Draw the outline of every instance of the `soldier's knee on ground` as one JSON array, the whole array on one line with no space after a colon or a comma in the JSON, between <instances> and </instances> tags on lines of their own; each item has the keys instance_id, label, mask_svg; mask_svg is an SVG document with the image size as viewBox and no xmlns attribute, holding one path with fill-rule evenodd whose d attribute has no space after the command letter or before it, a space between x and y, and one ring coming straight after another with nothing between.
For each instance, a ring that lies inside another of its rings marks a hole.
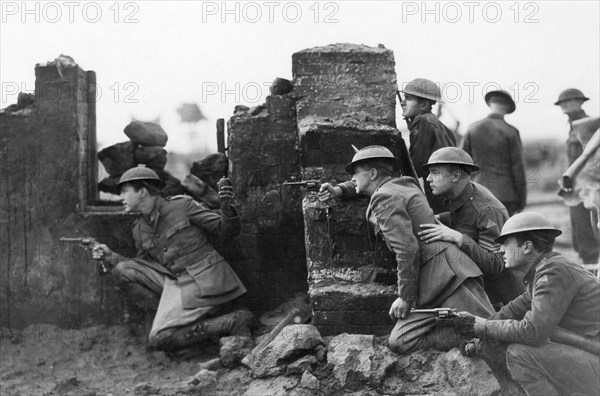
<instances>
[{"instance_id":1,"label":"soldier's knee on ground","mask_svg":"<svg viewBox=\"0 0 600 396\"><path fill-rule=\"evenodd\" d=\"M405 342L404 337L397 335L393 331L388 340L388 344L390 348L394 353L401 354L409 354L417 350L417 343L413 342Z\"/></svg>"}]
</instances>

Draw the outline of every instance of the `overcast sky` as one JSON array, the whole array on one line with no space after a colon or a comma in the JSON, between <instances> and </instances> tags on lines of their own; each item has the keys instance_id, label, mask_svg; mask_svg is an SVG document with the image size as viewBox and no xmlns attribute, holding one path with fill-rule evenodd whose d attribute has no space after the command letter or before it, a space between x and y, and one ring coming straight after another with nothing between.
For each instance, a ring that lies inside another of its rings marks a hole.
<instances>
[{"instance_id":1,"label":"overcast sky","mask_svg":"<svg viewBox=\"0 0 600 396\"><path fill-rule=\"evenodd\" d=\"M34 64L51 60L62 54L70 55L83 69L96 71L100 96L97 106L98 140L101 147L127 140L122 130L132 117L142 120L159 119L169 135L168 150L185 151L202 145L216 151L215 124L217 118L229 118L236 103L251 106L263 103L270 83L275 77L292 78L291 55L303 49L341 42L375 46L382 44L394 51L399 85L417 77L424 77L440 83L450 111L460 122L460 131L488 113L482 96L489 87L501 87L511 92L517 103L517 111L506 119L521 131L523 139L547 138L566 139L567 119L554 104L561 89L578 87L591 99L583 106L590 115L599 116L600 84L600 1L460 1L454 2L418 1L226 2L174 1L96 2L76 1L36 2L2 1L2 22L0 34L0 80L2 84L1 108L16 102L18 91L34 91ZM195 126L182 124L176 110L184 102L198 104L207 118ZM405 128L404 121L398 116L398 128ZM454 119L445 119L450 128L455 126ZM190 140L193 129L201 136Z\"/></svg>"}]
</instances>

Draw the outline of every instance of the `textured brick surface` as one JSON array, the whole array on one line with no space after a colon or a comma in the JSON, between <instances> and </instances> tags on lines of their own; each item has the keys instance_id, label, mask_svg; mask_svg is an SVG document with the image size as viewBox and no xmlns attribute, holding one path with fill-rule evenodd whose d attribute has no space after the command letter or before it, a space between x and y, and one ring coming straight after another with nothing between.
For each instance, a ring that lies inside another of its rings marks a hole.
<instances>
[{"instance_id":1,"label":"textured brick surface","mask_svg":"<svg viewBox=\"0 0 600 396\"><path fill-rule=\"evenodd\" d=\"M113 323L123 317L121 295L112 278L98 276L95 263L86 251L76 246L65 246L59 241L59 237L91 236L110 246L120 253L131 256L131 216L111 215L102 216L90 215L85 216L78 212L82 203L88 203L89 185L96 185L86 167L95 161L96 152L81 149L95 146L95 133L90 124L93 120L92 104L86 98L88 78L94 72L86 72L78 67L62 67L62 77L55 66L37 66L36 71L36 86L35 101L28 116L20 116L7 113L0 115L0 127L2 131L0 158L2 197L0 201L0 274L0 315L4 327L21 327L33 322L54 323L64 327L76 327L96 322Z\"/></svg>"},{"instance_id":2,"label":"textured brick surface","mask_svg":"<svg viewBox=\"0 0 600 396\"><path fill-rule=\"evenodd\" d=\"M243 224L240 240L245 259L235 260L232 264L246 285L248 293L244 298L251 308L262 310L273 308L298 292L307 291L303 223L301 208L303 192L299 189L283 187L283 182L300 176L300 171L295 111L295 101L288 95L267 97L264 107L251 112L238 112L228 122L230 170L230 175L236 187L236 199Z\"/></svg>"},{"instance_id":3,"label":"textured brick surface","mask_svg":"<svg viewBox=\"0 0 600 396\"><path fill-rule=\"evenodd\" d=\"M396 76L394 69L395 65L393 51L383 48L375 48L362 45L346 44L335 44L308 49L294 53L292 57L292 68L295 87L294 92L300 99L298 103L298 118L302 119L308 116L318 116L334 118L349 114L368 114L375 122L395 126Z\"/></svg>"}]
</instances>

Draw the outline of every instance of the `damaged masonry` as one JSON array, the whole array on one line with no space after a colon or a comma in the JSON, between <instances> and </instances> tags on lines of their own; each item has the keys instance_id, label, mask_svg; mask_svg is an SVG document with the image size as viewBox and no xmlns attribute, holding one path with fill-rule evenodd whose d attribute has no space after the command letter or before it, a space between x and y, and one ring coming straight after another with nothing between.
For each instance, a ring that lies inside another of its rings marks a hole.
<instances>
[{"instance_id":1,"label":"damaged masonry","mask_svg":"<svg viewBox=\"0 0 600 396\"><path fill-rule=\"evenodd\" d=\"M239 106L227 123L227 172L236 189L236 206L241 218L241 232L231 245L217 247L248 289L240 304L261 315L262 326L252 339L233 336L220 339L220 348L206 346L194 357L144 350L144 331L132 337L124 324L132 319L123 294L110 276L99 276L89 252L76 245L63 245L59 237L92 237L128 258L136 255L130 231L136 216L100 198L97 162L113 155L96 147L95 73L60 59L36 67L36 95L21 95L18 103L0 114L2 153L2 240L0 313L3 319L3 357L50 339L56 348L76 348L71 358L78 359L95 350L107 359L119 360L122 353L135 358L144 377L133 376L129 383L111 383L110 368L79 371L76 375L59 371L54 380L40 380L40 391L61 394L122 394L125 388L137 395L203 394L290 395L342 394L368 389L367 394L429 394L498 395L500 385L482 360L462 357L456 349L446 353L429 351L397 356L388 349L386 336L393 326L387 311L396 297L396 264L384 243L373 235L364 216L367 200L320 202L309 188L285 186L283 182L309 180L340 182L349 179L343 168L354 153L352 146L382 145L390 149L404 163L403 175L414 175L404 140L396 127L395 113L397 85L393 52L385 48L342 43L300 51L292 55L292 87L280 78L263 105L249 109ZM113 179L135 164L147 162L138 159L145 153L164 169L166 140L142 145L125 129L132 142L118 147L137 160L109 174ZM223 171L200 172L201 162L190 172L211 187L216 183L209 176ZM185 181L173 186L175 193L191 193ZM262 349L256 349L274 328L279 330ZM40 356L33 366L44 366L52 356ZM276 328L290 311L296 312L281 329ZM38 87L51 87L55 95L42 95ZM9 372L1 378L12 392L11 377ZM139 321L148 324L152 315Z\"/></svg>"}]
</instances>

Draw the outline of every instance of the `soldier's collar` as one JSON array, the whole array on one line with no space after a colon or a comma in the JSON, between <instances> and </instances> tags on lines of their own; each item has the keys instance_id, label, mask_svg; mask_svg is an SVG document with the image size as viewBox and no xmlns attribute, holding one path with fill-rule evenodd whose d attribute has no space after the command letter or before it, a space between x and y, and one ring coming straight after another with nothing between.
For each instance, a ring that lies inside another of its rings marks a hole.
<instances>
[{"instance_id":1,"label":"soldier's collar","mask_svg":"<svg viewBox=\"0 0 600 396\"><path fill-rule=\"evenodd\" d=\"M504 116L500 114L496 113L490 113L487 117L487 118L504 119Z\"/></svg>"},{"instance_id":2,"label":"soldier's collar","mask_svg":"<svg viewBox=\"0 0 600 396\"><path fill-rule=\"evenodd\" d=\"M465 204L472 196L474 191L474 187L472 182L469 182L462 191L456 199L452 200L446 200L446 208L451 212L455 212Z\"/></svg>"},{"instance_id":3,"label":"soldier's collar","mask_svg":"<svg viewBox=\"0 0 600 396\"><path fill-rule=\"evenodd\" d=\"M162 197L161 197L157 195L155 201L154 206L147 219L150 223L154 224L156 221L159 215L159 210L161 205L163 201Z\"/></svg>"}]
</instances>

